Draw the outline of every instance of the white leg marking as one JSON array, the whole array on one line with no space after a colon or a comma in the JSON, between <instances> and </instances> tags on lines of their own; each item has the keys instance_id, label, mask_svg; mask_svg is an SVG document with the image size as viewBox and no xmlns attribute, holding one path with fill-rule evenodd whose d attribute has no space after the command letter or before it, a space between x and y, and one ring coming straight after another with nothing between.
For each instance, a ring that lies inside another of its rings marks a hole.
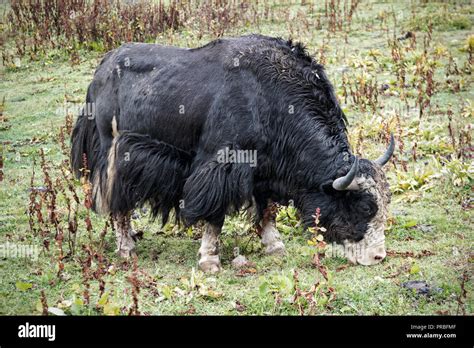
<instances>
[{"instance_id":1,"label":"white leg marking","mask_svg":"<svg viewBox=\"0 0 474 348\"><path fill-rule=\"evenodd\" d=\"M221 267L219 256L219 235L221 228L211 224L207 224L204 232L202 238L201 245L199 251L199 267L202 271L207 272L214 273L220 271Z\"/></svg>"},{"instance_id":2,"label":"white leg marking","mask_svg":"<svg viewBox=\"0 0 474 348\"><path fill-rule=\"evenodd\" d=\"M130 214L128 213L125 215L119 215L114 219L115 225L116 238L117 248L116 252L118 253L120 257L127 258L131 257L135 252L135 242L133 238L135 231L131 228Z\"/></svg>"},{"instance_id":3,"label":"white leg marking","mask_svg":"<svg viewBox=\"0 0 474 348\"><path fill-rule=\"evenodd\" d=\"M276 227L276 212L274 206L270 206L265 210L262 223L261 232L261 241L265 248L265 254L270 255L274 254L278 255L282 255L286 252L284 244L281 239L281 237Z\"/></svg>"},{"instance_id":4,"label":"white leg marking","mask_svg":"<svg viewBox=\"0 0 474 348\"><path fill-rule=\"evenodd\" d=\"M282 255L286 252L284 244L281 240L281 237L276 227L274 222L267 222L262 228L261 241L265 248L265 252L267 255L276 254Z\"/></svg>"}]
</instances>

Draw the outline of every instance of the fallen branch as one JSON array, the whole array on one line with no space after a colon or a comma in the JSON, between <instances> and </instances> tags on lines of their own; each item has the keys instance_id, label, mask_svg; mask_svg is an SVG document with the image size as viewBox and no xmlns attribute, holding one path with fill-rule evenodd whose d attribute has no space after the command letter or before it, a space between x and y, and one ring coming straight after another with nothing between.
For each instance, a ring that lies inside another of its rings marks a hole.
<instances>
[{"instance_id":1,"label":"fallen branch","mask_svg":"<svg viewBox=\"0 0 474 348\"><path fill-rule=\"evenodd\" d=\"M460 310L462 313L462 315L466 315L465 304L467 297L467 292L465 288L466 283L469 279L467 270L466 269L463 273L461 282L460 286L461 288L461 292L459 296L457 298L458 306L457 310L456 315L459 315Z\"/></svg>"},{"instance_id":2,"label":"fallen branch","mask_svg":"<svg viewBox=\"0 0 474 348\"><path fill-rule=\"evenodd\" d=\"M422 250L421 253L417 254L415 254L412 252L408 251L404 252L400 252L394 251L389 250L388 252L387 250L387 256L396 257L405 257L420 258L424 257L431 256L435 255L435 253L431 251L427 250Z\"/></svg>"}]
</instances>

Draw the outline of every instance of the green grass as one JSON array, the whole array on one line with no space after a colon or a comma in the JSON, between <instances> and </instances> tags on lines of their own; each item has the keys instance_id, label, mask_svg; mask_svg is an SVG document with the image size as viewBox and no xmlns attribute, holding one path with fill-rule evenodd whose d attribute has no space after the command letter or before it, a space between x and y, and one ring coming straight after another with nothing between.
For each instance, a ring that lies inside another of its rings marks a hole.
<instances>
[{"instance_id":1,"label":"green grass","mask_svg":"<svg viewBox=\"0 0 474 348\"><path fill-rule=\"evenodd\" d=\"M366 158L376 158L385 147L377 135L384 131L383 122L398 136L401 131L405 152L398 155L396 169L391 163L387 170L392 189L401 188L393 196L391 207L392 216L386 233L387 249L394 253L380 264L372 267L352 266L342 257L323 258L330 276L327 282L311 264L314 247L308 245L295 218L286 218L286 210L282 210L278 224L287 247L287 255L281 258L264 255L257 237L251 233L243 216L227 220L222 237L222 273L211 276L196 271L200 228L191 232L150 222L145 215L134 221L135 228L145 230L144 239L137 244L138 264L134 273L133 263L120 261L114 253L114 234L109 230L105 237L105 295L100 299L98 280L90 280L90 305L84 305L85 282L80 261L86 259L81 244L97 247L105 221L102 217L92 216L94 231L91 242L84 226L85 209L81 208L76 255L65 260L61 277L57 276L57 248L52 237L49 252L42 251L37 260L6 257L0 259L0 314L41 314L40 297L43 289L49 306L62 308L68 314L127 314L132 304L132 285L127 277L135 273L142 284L137 303L141 314L213 314L224 315L299 314L297 306L293 302L294 271L298 272L299 288L305 290L320 281L320 291L312 314L460 314L458 299L462 300L466 314L473 314L473 286L471 280L465 283L466 297L462 297L462 276L465 272L472 280L474 229L472 206L472 177L448 165L454 161L449 155L454 151L448 131L448 109L453 111L453 124L458 131L474 121L467 100L473 102L472 68L450 79L463 80L463 88L454 92L446 82L445 69L450 53L461 70L467 61L466 42L472 30L473 10L467 5L402 3L387 1L367 1L358 6L346 41L343 32L331 34L324 54L329 75L342 101L342 67L347 67L346 76L356 88L355 77L363 71L377 77L377 84L390 83L389 93L379 94L376 113L351 102L343 105L350 122L350 136L353 144L360 143L358 149ZM4 161L4 179L0 186L0 244L12 243L42 247L43 238L30 232L27 215L33 159L37 162L35 186L42 186L38 152L42 147L48 160L57 165L63 160L58 140L59 129L65 122L64 103L81 103L101 56L97 53L81 52L80 64L72 66L60 50L34 61L23 58L20 67L2 67L0 98L5 97L4 115L8 120L0 124L0 136ZM421 27L428 17L433 19L433 37L429 52L431 59L436 59L435 77L436 91L420 122L415 103L418 91L408 82L415 76L415 56L422 54L425 27ZM259 32L268 35L288 37L290 29L295 38L307 44L309 52L317 58L328 31L307 27L298 18L290 22L281 18L255 27L232 28L227 35ZM401 36L408 30L415 30L417 38L416 50L406 52L408 110L401 100L387 36L392 37L395 29L395 36ZM213 38L209 35L199 38L190 29L157 37L157 43L197 46ZM402 282L421 279L442 290L431 296L416 295L401 287ZM236 246L255 266L255 272L241 277L230 265ZM432 57L436 46L446 47L446 54L437 58ZM291 14L307 11L309 6L291 5ZM325 304L323 293L328 294L331 287L336 297ZM416 6L414 13L401 15L404 6ZM65 201L59 199L59 213L64 215ZM417 143L417 161L413 160L411 149ZM369 52L376 50L381 54L375 59L370 57ZM406 160L408 172L403 172L400 160ZM431 251L431 256L415 257L424 251ZM58 170L52 166L53 177L57 177ZM413 252L413 257L395 253ZM94 271L98 264L95 259L91 266ZM398 17L395 27L392 12ZM415 179L415 185L404 184ZM398 112L399 127L395 116Z\"/></svg>"}]
</instances>

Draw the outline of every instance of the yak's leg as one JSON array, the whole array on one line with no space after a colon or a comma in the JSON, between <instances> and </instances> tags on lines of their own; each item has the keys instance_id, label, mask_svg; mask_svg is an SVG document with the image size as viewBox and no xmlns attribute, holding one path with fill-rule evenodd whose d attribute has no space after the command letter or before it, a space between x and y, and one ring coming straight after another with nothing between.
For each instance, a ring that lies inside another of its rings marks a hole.
<instances>
[{"instance_id":1,"label":"yak's leg","mask_svg":"<svg viewBox=\"0 0 474 348\"><path fill-rule=\"evenodd\" d=\"M221 267L219 256L219 235L221 231L222 226L212 225L214 224L207 223L202 237L201 245L199 251L199 267L202 271L207 272L214 273L220 271Z\"/></svg>"},{"instance_id":2,"label":"yak's leg","mask_svg":"<svg viewBox=\"0 0 474 348\"><path fill-rule=\"evenodd\" d=\"M285 247L280 235L276 227L276 216L277 212L276 205L272 203L270 203L264 211L263 217L261 225L260 230L261 241L265 248L265 252L267 255L274 254L282 255L285 254Z\"/></svg>"},{"instance_id":3,"label":"yak's leg","mask_svg":"<svg viewBox=\"0 0 474 348\"><path fill-rule=\"evenodd\" d=\"M117 248L117 252L121 257L128 258L134 254L135 244L135 232L131 226L131 213L125 214L117 214L114 218L116 237Z\"/></svg>"}]
</instances>

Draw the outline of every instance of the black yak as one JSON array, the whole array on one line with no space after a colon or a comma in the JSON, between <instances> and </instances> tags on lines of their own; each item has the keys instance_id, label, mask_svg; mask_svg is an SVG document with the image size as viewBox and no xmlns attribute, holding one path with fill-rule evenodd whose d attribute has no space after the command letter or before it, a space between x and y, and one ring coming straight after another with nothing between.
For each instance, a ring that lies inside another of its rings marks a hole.
<instances>
[{"instance_id":1,"label":"black yak","mask_svg":"<svg viewBox=\"0 0 474 348\"><path fill-rule=\"evenodd\" d=\"M285 249L275 225L275 211L268 208L274 202L286 204L291 200L299 211L306 226L313 226L315 210L320 207L322 226L326 227L325 240L344 245L347 257L353 262L368 265L380 262L385 256L384 229L390 195L388 184L382 169L394 151L393 135L387 152L375 162L352 155L346 132L346 120L323 68L308 55L301 44L259 35L215 40L200 48L186 49L153 44L131 43L107 53L97 69L87 92L87 103L76 123L72 137L72 166L77 176L82 176L85 156L93 191L94 209L99 212L110 214L116 219L118 252L127 257L135 247L135 236L130 224L130 211L146 203L150 205L153 216L161 214L165 223L173 209L178 219L188 225L201 221L207 222L199 253L199 267L205 271L216 271L220 269L218 236L226 215L252 205L255 209L255 215L267 253L283 253Z\"/></svg>"}]
</instances>

